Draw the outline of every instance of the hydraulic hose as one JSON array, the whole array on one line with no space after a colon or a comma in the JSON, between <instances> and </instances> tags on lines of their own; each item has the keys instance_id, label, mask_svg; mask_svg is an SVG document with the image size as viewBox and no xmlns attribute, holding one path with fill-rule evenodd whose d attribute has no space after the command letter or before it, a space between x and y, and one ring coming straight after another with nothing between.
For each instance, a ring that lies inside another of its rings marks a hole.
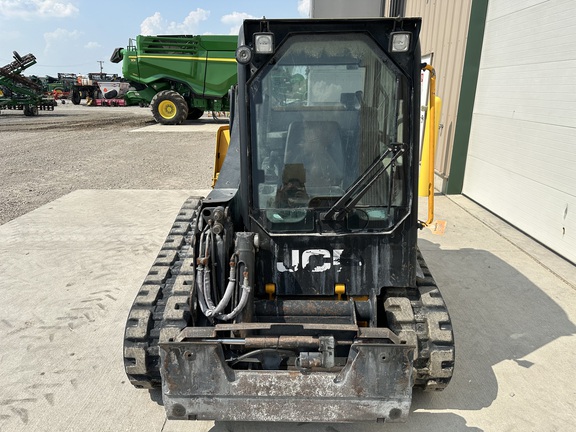
<instances>
[{"instance_id":1,"label":"hydraulic hose","mask_svg":"<svg viewBox=\"0 0 576 432\"><path fill-rule=\"evenodd\" d=\"M248 272L244 272L244 278L242 287L242 295L238 304L233 311L226 315L219 316L218 318L224 321L230 320L234 318L243 310L247 303L250 295L251 289L248 282Z\"/></svg>"},{"instance_id":2,"label":"hydraulic hose","mask_svg":"<svg viewBox=\"0 0 576 432\"><path fill-rule=\"evenodd\" d=\"M204 265L198 264L196 272L196 290L198 294L198 302L201 310L204 315L206 315L209 309L204 298L203 287Z\"/></svg>"},{"instance_id":3,"label":"hydraulic hose","mask_svg":"<svg viewBox=\"0 0 576 432\"><path fill-rule=\"evenodd\" d=\"M238 252L234 252L230 260L230 265L229 280L223 295L216 306L212 298L212 275L210 258L213 247L217 241L208 224L204 229L200 237L199 251L204 254L197 259L196 282L196 286L199 306L203 314L212 321L215 318L222 321L228 321L236 317L246 306L249 300L252 289L249 282L249 272L244 270L244 263L239 267L239 257ZM237 295L239 290L237 290L238 284L236 273L242 269L243 277L243 283L241 287L241 294L237 304L231 312L223 315L223 311L228 307L233 296Z\"/></svg>"},{"instance_id":4,"label":"hydraulic hose","mask_svg":"<svg viewBox=\"0 0 576 432\"><path fill-rule=\"evenodd\" d=\"M214 316L221 319L219 316L221 313L228 305L236 287L236 279L235 275L236 271L236 264L232 259L230 262L230 271L229 280L223 297L217 306L213 309L209 310L206 314L207 318L208 317Z\"/></svg>"},{"instance_id":5,"label":"hydraulic hose","mask_svg":"<svg viewBox=\"0 0 576 432\"><path fill-rule=\"evenodd\" d=\"M205 316L209 308L204 294L205 266L208 259L205 254L197 259L196 278L196 290L198 294L198 300L201 311ZM205 227L200 237L199 251L203 251L204 247L205 240L207 229L209 227Z\"/></svg>"},{"instance_id":6,"label":"hydraulic hose","mask_svg":"<svg viewBox=\"0 0 576 432\"><path fill-rule=\"evenodd\" d=\"M203 288L203 294L206 305L210 311L215 308L211 295L212 286L211 279L211 271L209 266L209 262L211 243L211 236L208 226L204 235L206 237L205 244L205 251L203 259L204 268L202 288Z\"/></svg>"},{"instance_id":7,"label":"hydraulic hose","mask_svg":"<svg viewBox=\"0 0 576 432\"><path fill-rule=\"evenodd\" d=\"M207 318L211 318L215 317L222 320L227 320L231 318L224 318L229 315L232 318L244 307L247 299L244 300L244 305L233 314L222 316L222 313L229 304L237 285L236 276L236 264L234 260L235 254L231 258L229 280L223 297L216 306L212 299L212 279L210 265L209 261L210 253L214 240L208 227L207 227L201 238L200 250L204 250L204 255L199 259L197 273L196 277L199 302L201 311Z\"/></svg>"},{"instance_id":8,"label":"hydraulic hose","mask_svg":"<svg viewBox=\"0 0 576 432\"><path fill-rule=\"evenodd\" d=\"M203 285L203 293L206 304L208 306L208 310L212 310L216 307L215 306L211 298L210 292L211 290L211 273L210 269L206 266L204 270L203 278L204 276ZM207 316L209 315L204 314Z\"/></svg>"}]
</instances>

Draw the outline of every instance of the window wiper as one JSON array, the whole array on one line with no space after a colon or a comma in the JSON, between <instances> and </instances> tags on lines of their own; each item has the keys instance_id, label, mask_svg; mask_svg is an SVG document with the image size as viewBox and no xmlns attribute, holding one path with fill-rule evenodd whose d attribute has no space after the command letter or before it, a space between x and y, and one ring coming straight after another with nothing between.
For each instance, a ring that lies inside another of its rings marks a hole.
<instances>
[{"instance_id":1,"label":"window wiper","mask_svg":"<svg viewBox=\"0 0 576 432\"><path fill-rule=\"evenodd\" d=\"M322 215L322 220L340 220L355 206L362 197L380 176L405 152L406 144L402 143L392 143L386 151L371 164L334 204L326 213ZM381 164L389 154L392 154L390 161L385 165Z\"/></svg>"}]
</instances>

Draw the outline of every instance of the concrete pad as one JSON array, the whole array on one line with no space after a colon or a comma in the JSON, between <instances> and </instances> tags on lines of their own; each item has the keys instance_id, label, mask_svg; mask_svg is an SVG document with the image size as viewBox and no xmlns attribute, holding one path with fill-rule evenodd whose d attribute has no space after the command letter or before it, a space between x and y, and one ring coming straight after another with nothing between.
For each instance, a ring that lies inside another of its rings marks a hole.
<instances>
[{"instance_id":1,"label":"concrete pad","mask_svg":"<svg viewBox=\"0 0 576 432\"><path fill-rule=\"evenodd\" d=\"M220 127L227 124L226 122L216 122L212 120L200 120L193 123L186 122L179 125L171 125L153 124L145 127L132 130L129 132L163 132L161 133L170 132L203 132L216 133Z\"/></svg>"},{"instance_id":2,"label":"concrete pad","mask_svg":"<svg viewBox=\"0 0 576 432\"><path fill-rule=\"evenodd\" d=\"M182 203L192 193L188 191L76 191L0 227L0 291L3 297L0 318L0 339L3 347L0 356L0 431L160 431L165 421L164 408L150 400L148 392L138 392L128 383L123 371L122 356L123 328L129 308L142 281L153 261Z\"/></svg>"},{"instance_id":3,"label":"concrete pad","mask_svg":"<svg viewBox=\"0 0 576 432\"><path fill-rule=\"evenodd\" d=\"M184 199L201 191L105 191L85 190L72 193L0 227L0 338L2 345L0 356L0 431L213 431L383 431L381 424L318 424L198 422L166 421L159 391L136 390L128 383L123 370L122 343L125 320L137 290L148 271ZM408 423L386 425L385 431L544 431L567 430L576 423L576 392L569 378L576 375L573 354L576 350L576 268L465 198L439 196L436 201L436 218L447 222L444 234L438 235L427 229L421 231L420 246L451 311L456 340L456 371L452 383L444 392L432 394L415 393Z\"/></svg>"},{"instance_id":4,"label":"concrete pad","mask_svg":"<svg viewBox=\"0 0 576 432\"><path fill-rule=\"evenodd\" d=\"M447 222L445 235L436 235L425 229L420 236L420 246L446 301L452 318L456 344L456 372L450 387L444 393L415 398L415 412L440 413L451 412L464 418L467 425L490 431L565 430L567 424L574 424L576 408L576 392L564 377L576 372L575 365L566 363L576 350L576 286L576 268L547 249L464 197L441 196L437 198L436 218Z\"/></svg>"}]
</instances>

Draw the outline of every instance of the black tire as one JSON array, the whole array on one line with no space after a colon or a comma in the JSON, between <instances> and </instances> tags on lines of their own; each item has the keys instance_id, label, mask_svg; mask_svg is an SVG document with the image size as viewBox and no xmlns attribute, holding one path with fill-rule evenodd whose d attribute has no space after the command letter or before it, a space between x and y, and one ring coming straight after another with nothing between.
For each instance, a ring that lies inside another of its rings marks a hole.
<instances>
[{"instance_id":1,"label":"black tire","mask_svg":"<svg viewBox=\"0 0 576 432\"><path fill-rule=\"evenodd\" d=\"M204 113L204 111L198 108L191 108L189 111L187 118L187 119L192 120L198 120Z\"/></svg>"},{"instance_id":2,"label":"black tire","mask_svg":"<svg viewBox=\"0 0 576 432\"><path fill-rule=\"evenodd\" d=\"M71 100L74 105L79 105L81 101L81 96L79 92L80 91L74 90L72 93Z\"/></svg>"},{"instance_id":3,"label":"black tire","mask_svg":"<svg viewBox=\"0 0 576 432\"><path fill-rule=\"evenodd\" d=\"M34 105L27 105L23 107L23 112L25 116L34 116L38 115L38 107Z\"/></svg>"},{"instance_id":4,"label":"black tire","mask_svg":"<svg viewBox=\"0 0 576 432\"><path fill-rule=\"evenodd\" d=\"M164 90L157 93L153 98L150 104L152 113L156 121L161 124L170 125L175 125L180 124L187 118L189 110L186 100L178 92L171 90Z\"/></svg>"},{"instance_id":5,"label":"black tire","mask_svg":"<svg viewBox=\"0 0 576 432\"><path fill-rule=\"evenodd\" d=\"M109 91L104 94L104 98L107 99L113 99L117 97L118 96L118 92L116 90L113 90Z\"/></svg>"}]
</instances>

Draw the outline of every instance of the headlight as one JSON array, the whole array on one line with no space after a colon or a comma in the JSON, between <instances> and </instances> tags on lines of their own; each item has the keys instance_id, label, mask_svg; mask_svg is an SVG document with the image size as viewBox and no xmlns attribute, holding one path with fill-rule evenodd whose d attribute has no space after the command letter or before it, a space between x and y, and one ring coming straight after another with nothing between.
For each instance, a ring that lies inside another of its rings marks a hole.
<instances>
[{"instance_id":1,"label":"headlight","mask_svg":"<svg viewBox=\"0 0 576 432\"><path fill-rule=\"evenodd\" d=\"M408 52L410 45L411 33L407 32L397 32L391 34L391 43L390 52Z\"/></svg>"}]
</instances>

